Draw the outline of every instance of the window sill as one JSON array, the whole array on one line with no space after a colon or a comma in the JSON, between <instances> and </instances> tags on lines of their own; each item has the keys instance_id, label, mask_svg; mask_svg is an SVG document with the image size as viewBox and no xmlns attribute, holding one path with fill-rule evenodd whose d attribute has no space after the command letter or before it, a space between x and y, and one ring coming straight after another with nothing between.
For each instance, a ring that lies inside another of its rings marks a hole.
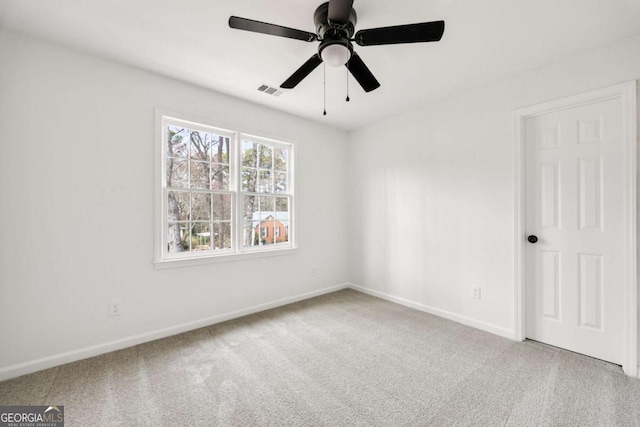
<instances>
[{"instance_id":1,"label":"window sill","mask_svg":"<svg viewBox=\"0 0 640 427\"><path fill-rule=\"evenodd\" d=\"M243 261L267 257L290 255L298 252L298 248L284 248L280 249L276 249L251 252L236 253L215 255L199 257L155 261L154 266L157 270L211 264L226 262Z\"/></svg>"}]
</instances>

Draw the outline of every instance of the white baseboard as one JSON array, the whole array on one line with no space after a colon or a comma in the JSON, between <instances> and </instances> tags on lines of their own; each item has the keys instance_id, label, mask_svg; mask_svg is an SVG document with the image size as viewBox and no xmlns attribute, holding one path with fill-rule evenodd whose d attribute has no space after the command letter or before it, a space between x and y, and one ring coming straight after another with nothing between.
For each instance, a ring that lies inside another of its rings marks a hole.
<instances>
[{"instance_id":1,"label":"white baseboard","mask_svg":"<svg viewBox=\"0 0 640 427\"><path fill-rule=\"evenodd\" d=\"M500 336L511 339L515 339L514 330L505 328L463 316L444 310L436 308L420 303L367 288L359 285L349 284L348 287L355 290L383 299L444 318Z\"/></svg>"},{"instance_id":2,"label":"white baseboard","mask_svg":"<svg viewBox=\"0 0 640 427\"><path fill-rule=\"evenodd\" d=\"M342 284L261 304L246 308L179 325L104 343L29 361L5 367L0 369L0 381L1 381L57 366L75 361L92 357L133 346L154 340L167 337L203 327L289 304L347 288L349 284Z\"/></svg>"}]
</instances>

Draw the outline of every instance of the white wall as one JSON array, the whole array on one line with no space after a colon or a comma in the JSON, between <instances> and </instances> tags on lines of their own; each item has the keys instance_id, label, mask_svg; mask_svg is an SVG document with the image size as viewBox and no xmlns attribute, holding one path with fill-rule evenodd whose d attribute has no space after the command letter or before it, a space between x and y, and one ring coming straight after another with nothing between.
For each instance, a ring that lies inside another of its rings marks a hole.
<instances>
[{"instance_id":1,"label":"white wall","mask_svg":"<svg viewBox=\"0 0 640 427\"><path fill-rule=\"evenodd\" d=\"M492 86L478 89L455 98L444 100L372 125L350 134L349 172L350 252L350 281L368 290L407 300L425 309L507 336L512 336L514 315L514 214L513 111L519 108L640 77L640 37L635 37ZM482 300L471 299L472 285L482 286Z\"/></svg>"},{"instance_id":2,"label":"white wall","mask_svg":"<svg viewBox=\"0 0 640 427\"><path fill-rule=\"evenodd\" d=\"M340 153L346 144L346 134L309 121L146 72L2 30L0 42L0 379L178 330L179 326L267 303L325 289L347 281L346 251L343 238L346 230L345 159ZM157 271L153 266L154 218L154 134L154 111L156 107L206 119L224 128L242 127L255 133L296 143L297 207L299 252L291 255ZM108 300L121 297L125 314L111 318L107 316ZM311 278L312 265L318 265L320 274Z\"/></svg>"}]
</instances>

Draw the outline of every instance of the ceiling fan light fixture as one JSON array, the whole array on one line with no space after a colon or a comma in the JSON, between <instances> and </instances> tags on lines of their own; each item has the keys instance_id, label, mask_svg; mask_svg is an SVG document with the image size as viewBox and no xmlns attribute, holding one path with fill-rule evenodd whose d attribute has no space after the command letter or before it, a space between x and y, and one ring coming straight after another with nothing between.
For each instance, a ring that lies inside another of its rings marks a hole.
<instances>
[{"instance_id":1,"label":"ceiling fan light fixture","mask_svg":"<svg viewBox=\"0 0 640 427\"><path fill-rule=\"evenodd\" d=\"M351 56L351 50L346 46L342 44L338 43L334 43L326 46L321 50L320 55L322 59L328 66L335 67L340 67L346 64L349 60Z\"/></svg>"}]
</instances>

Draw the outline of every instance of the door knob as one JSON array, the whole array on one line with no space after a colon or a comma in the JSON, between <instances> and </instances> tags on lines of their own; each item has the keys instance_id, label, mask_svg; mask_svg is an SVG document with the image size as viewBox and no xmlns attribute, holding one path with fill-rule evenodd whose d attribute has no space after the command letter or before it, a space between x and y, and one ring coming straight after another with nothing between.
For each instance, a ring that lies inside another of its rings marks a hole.
<instances>
[{"instance_id":1,"label":"door knob","mask_svg":"<svg viewBox=\"0 0 640 427\"><path fill-rule=\"evenodd\" d=\"M533 235L529 235L527 238L528 242L532 243L532 244L537 242L538 240L537 236Z\"/></svg>"}]
</instances>

